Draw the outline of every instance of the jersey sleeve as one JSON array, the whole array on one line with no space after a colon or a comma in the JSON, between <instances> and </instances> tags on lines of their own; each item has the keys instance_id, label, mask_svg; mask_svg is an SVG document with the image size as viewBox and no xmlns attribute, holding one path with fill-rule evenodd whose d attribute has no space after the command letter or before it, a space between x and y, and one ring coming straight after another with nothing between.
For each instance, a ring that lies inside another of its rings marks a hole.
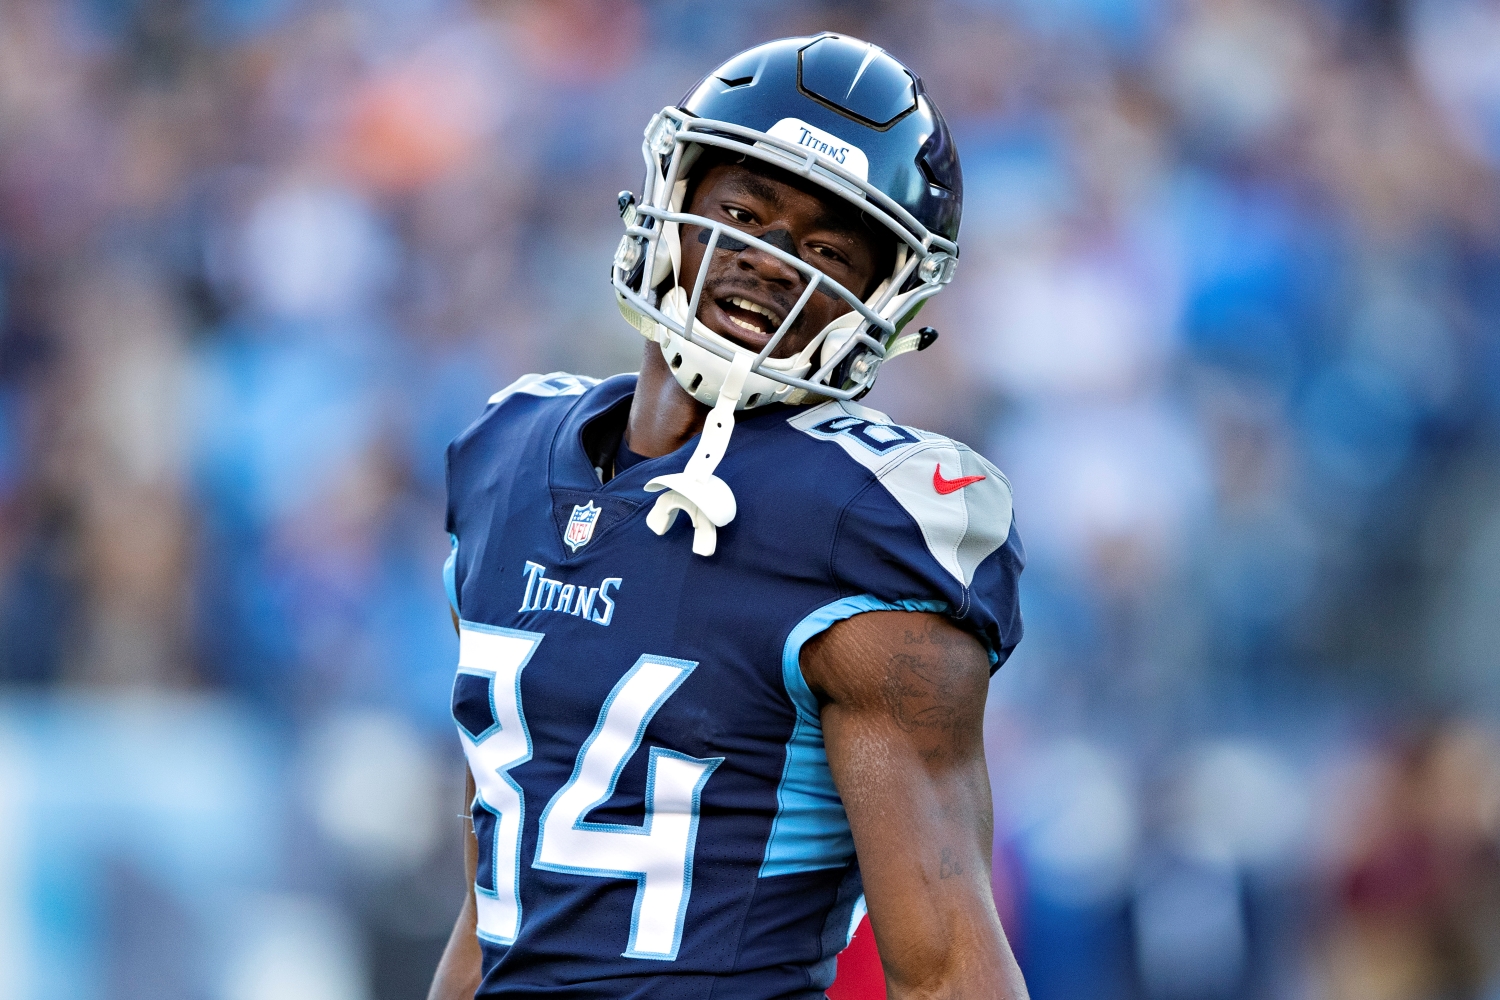
<instances>
[{"instance_id":1,"label":"jersey sleeve","mask_svg":"<svg viewBox=\"0 0 1500 1000\"><path fill-rule=\"evenodd\" d=\"M1015 531L1010 483L999 470L965 445L928 434L874 471L873 480L845 505L832 548L832 568L837 586L849 596L870 596L883 605L902 608L940 610L981 640L988 650L995 670L1006 660L1022 636L1017 586L1025 555Z\"/></svg>"}]
</instances>

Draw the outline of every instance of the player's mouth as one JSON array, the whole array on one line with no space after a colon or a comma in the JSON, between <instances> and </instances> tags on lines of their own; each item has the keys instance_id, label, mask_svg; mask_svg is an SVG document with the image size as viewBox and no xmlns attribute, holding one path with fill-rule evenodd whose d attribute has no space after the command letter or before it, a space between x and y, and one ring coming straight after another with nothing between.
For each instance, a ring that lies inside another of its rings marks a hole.
<instances>
[{"instance_id":1,"label":"player's mouth","mask_svg":"<svg viewBox=\"0 0 1500 1000\"><path fill-rule=\"evenodd\" d=\"M736 329L750 335L762 345L781 324L783 317L771 308L740 296L728 296L714 301L733 329L724 332L732 335Z\"/></svg>"}]
</instances>

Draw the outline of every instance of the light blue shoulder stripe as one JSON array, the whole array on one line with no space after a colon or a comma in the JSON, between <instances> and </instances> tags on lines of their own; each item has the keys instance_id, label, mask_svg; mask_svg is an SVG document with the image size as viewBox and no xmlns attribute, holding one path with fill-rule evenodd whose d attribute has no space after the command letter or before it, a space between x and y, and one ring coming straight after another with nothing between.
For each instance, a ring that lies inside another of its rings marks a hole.
<instances>
[{"instance_id":1,"label":"light blue shoulder stripe","mask_svg":"<svg viewBox=\"0 0 1500 1000\"><path fill-rule=\"evenodd\" d=\"M832 779L825 750L818 704L800 670L800 651L807 641L837 622L867 611L890 610L944 612L949 608L945 602L911 600L891 603L866 595L839 600L814 611L793 628L785 641L782 665L783 683L798 715L788 745L782 778L778 787L778 808L759 875L763 877L838 867L848 863L855 853L844 807Z\"/></svg>"},{"instance_id":2,"label":"light blue shoulder stripe","mask_svg":"<svg viewBox=\"0 0 1500 1000\"><path fill-rule=\"evenodd\" d=\"M456 560L458 549L458 540L456 536L450 534L451 544L450 552L444 564L442 573L444 585L451 609L455 615L459 614L456 584Z\"/></svg>"}]
</instances>

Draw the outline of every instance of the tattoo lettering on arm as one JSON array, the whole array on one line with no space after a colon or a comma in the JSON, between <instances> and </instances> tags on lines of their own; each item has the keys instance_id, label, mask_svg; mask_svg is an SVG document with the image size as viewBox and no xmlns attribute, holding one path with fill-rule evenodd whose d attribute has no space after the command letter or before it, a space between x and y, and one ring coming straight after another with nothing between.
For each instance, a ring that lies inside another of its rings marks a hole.
<instances>
[{"instance_id":1,"label":"tattoo lettering on arm","mask_svg":"<svg viewBox=\"0 0 1500 1000\"><path fill-rule=\"evenodd\" d=\"M907 654L896 654L891 659L883 685L886 700L893 716L904 731L913 732L919 729L952 730L956 713L954 706L946 702L952 693L953 681L941 666Z\"/></svg>"},{"instance_id":2,"label":"tattoo lettering on arm","mask_svg":"<svg viewBox=\"0 0 1500 1000\"><path fill-rule=\"evenodd\" d=\"M932 761L939 760L958 749L971 729L976 726L973 671L964 658L951 655L952 647L971 640L930 624L923 630L905 629L901 651L889 655L882 684L882 692L888 711L904 732L916 734L922 731L938 739L927 741L922 750L923 758Z\"/></svg>"},{"instance_id":3,"label":"tattoo lettering on arm","mask_svg":"<svg viewBox=\"0 0 1500 1000\"><path fill-rule=\"evenodd\" d=\"M940 879L945 880L963 874L964 870L961 855L949 847L944 847L941 851L939 874Z\"/></svg>"}]
</instances>

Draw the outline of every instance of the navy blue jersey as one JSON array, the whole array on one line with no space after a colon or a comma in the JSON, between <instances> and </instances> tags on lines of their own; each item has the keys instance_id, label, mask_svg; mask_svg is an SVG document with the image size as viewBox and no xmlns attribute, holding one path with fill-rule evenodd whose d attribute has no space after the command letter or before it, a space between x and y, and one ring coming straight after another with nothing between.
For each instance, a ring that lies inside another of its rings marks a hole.
<instances>
[{"instance_id":1,"label":"navy blue jersey","mask_svg":"<svg viewBox=\"0 0 1500 1000\"><path fill-rule=\"evenodd\" d=\"M448 450L449 592L462 624L452 710L478 791L472 809L480 853L475 887L484 979L477 996L820 998L864 908L851 832L825 756L818 706L798 667L802 644L836 621L876 608L941 611L982 640L998 667L1022 635L1016 587L1024 556L1013 531L1010 486L998 470L965 446L849 402L741 413L718 473L738 497L738 516L719 532L712 557L693 555L687 518L659 537L646 526L648 479L683 468L697 439L670 455L638 462L604 484L584 444L597 426L623 419L636 377L595 380L559 374L526 377L492 398L486 412Z\"/></svg>"}]
</instances>

